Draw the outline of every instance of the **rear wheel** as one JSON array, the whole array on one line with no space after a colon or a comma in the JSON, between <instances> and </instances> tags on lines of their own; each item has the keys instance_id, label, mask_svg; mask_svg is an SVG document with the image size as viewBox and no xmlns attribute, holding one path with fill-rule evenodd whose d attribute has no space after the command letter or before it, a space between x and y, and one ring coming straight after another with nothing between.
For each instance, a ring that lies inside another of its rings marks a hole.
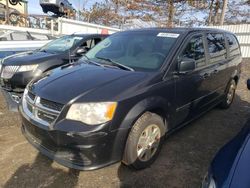
<instances>
[{"instance_id":1,"label":"rear wheel","mask_svg":"<svg viewBox=\"0 0 250 188\"><path fill-rule=\"evenodd\" d=\"M234 99L237 86L236 83L236 82L233 78L229 84L227 88L226 94L221 104L220 103L220 107L223 109L226 109L230 107Z\"/></svg>"},{"instance_id":2,"label":"rear wheel","mask_svg":"<svg viewBox=\"0 0 250 188\"><path fill-rule=\"evenodd\" d=\"M127 140L123 158L123 163L136 169L142 169L147 167L153 163L159 154L164 137L166 130L163 120L159 115L152 113L147 112L141 116L136 122L132 128Z\"/></svg>"}]
</instances>

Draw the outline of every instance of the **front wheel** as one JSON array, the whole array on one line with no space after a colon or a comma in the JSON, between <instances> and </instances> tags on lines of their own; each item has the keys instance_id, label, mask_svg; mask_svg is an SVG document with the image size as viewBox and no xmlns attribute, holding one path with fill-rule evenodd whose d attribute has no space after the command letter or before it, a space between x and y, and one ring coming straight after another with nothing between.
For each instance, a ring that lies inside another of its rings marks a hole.
<instances>
[{"instance_id":1,"label":"front wheel","mask_svg":"<svg viewBox=\"0 0 250 188\"><path fill-rule=\"evenodd\" d=\"M235 80L231 80L231 81L228 86L226 92L225 96L221 104L220 103L220 107L223 109L226 109L230 107L234 99L237 86Z\"/></svg>"},{"instance_id":2,"label":"front wheel","mask_svg":"<svg viewBox=\"0 0 250 188\"><path fill-rule=\"evenodd\" d=\"M163 142L166 129L165 125L162 118L158 114L147 112L141 116L136 122L132 128L127 140L123 158L123 163L136 169L142 169L147 167L151 165L156 159L161 149L162 142Z\"/></svg>"}]
</instances>

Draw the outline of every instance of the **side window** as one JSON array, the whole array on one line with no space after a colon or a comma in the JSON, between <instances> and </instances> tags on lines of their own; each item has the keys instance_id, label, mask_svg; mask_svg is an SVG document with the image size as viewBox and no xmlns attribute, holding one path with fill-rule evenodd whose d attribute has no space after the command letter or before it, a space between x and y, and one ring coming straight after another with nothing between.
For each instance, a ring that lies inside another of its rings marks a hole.
<instances>
[{"instance_id":1,"label":"side window","mask_svg":"<svg viewBox=\"0 0 250 188\"><path fill-rule=\"evenodd\" d=\"M10 34L9 34L5 36L9 42L10 41L12 40L12 39Z\"/></svg>"},{"instance_id":2,"label":"side window","mask_svg":"<svg viewBox=\"0 0 250 188\"><path fill-rule=\"evenodd\" d=\"M223 34L215 33L209 33L208 35L207 33L208 50L210 56L210 60L209 62L210 64L215 63L219 61L225 60L226 58L226 51L225 40Z\"/></svg>"},{"instance_id":3,"label":"side window","mask_svg":"<svg viewBox=\"0 0 250 188\"><path fill-rule=\"evenodd\" d=\"M14 41L24 41L29 40L28 34L24 32L13 32L12 35Z\"/></svg>"},{"instance_id":4,"label":"side window","mask_svg":"<svg viewBox=\"0 0 250 188\"><path fill-rule=\"evenodd\" d=\"M48 36L46 35L34 33L30 33L32 37L33 40L48 40Z\"/></svg>"},{"instance_id":5,"label":"side window","mask_svg":"<svg viewBox=\"0 0 250 188\"><path fill-rule=\"evenodd\" d=\"M8 35L4 35L3 37L0 37L0 41L11 41L12 40L10 34L6 34Z\"/></svg>"},{"instance_id":6,"label":"side window","mask_svg":"<svg viewBox=\"0 0 250 188\"><path fill-rule=\"evenodd\" d=\"M92 39L90 39L88 40L83 42L81 46L81 47L85 47L89 49L91 48L92 43Z\"/></svg>"},{"instance_id":7,"label":"side window","mask_svg":"<svg viewBox=\"0 0 250 188\"><path fill-rule=\"evenodd\" d=\"M92 48L100 42L103 40L100 38L94 38L93 42L92 43L91 48Z\"/></svg>"},{"instance_id":8,"label":"side window","mask_svg":"<svg viewBox=\"0 0 250 188\"><path fill-rule=\"evenodd\" d=\"M226 34L226 39L228 43L229 49L229 53L230 55L228 56L233 56L238 55L240 54L240 50L236 37L231 34Z\"/></svg>"},{"instance_id":9,"label":"side window","mask_svg":"<svg viewBox=\"0 0 250 188\"><path fill-rule=\"evenodd\" d=\"M198 35L193 37L192 37L190 41L187 45L181 56L183 58L187 58L194 59L196 62L196 67L200 67L204 65L205 65L205 51L204 46L203 39L202 35Z\"/></svg>"}]
</instances>

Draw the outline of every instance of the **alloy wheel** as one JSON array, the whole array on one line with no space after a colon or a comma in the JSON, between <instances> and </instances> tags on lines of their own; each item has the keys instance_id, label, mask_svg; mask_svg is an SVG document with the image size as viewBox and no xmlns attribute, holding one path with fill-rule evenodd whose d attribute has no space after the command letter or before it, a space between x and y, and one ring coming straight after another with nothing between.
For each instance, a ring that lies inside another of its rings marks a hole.
<instances>
[{"instance_id":1,"label":"alloy wheel","mask_svg":"<svg viewBox=\"0 0 250 188\"><path fill-rule=\"evenodd\" d=\"M236 86L235 82L232 82L228 91L227 96L227 104L231 104L233 100L236 88Z\"/></svg>"},{"instance_id":2,"label":"alloy wheel","mask_svg":"<svg viewBox=\"0 0 250 188\"><path fill-rule=\"evenodd\" d=\"M159 146L161 136L161 132L160 128L156 125L150 125L144 129L139 138L137 146L137 156L140 161L144 161L144 162L148 161L153 157L157 150Z\"/></svg>"}]
</instances>

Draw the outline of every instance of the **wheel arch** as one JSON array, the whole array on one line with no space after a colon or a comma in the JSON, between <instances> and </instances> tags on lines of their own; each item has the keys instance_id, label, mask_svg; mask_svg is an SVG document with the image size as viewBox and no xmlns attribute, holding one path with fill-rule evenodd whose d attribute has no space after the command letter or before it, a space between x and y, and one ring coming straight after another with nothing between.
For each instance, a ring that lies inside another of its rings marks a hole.
<instances>
[{"instance_id":1,"label":"wheel arch","mask_svg":"<svg viewBox=\"0 0 250 188\"><path fill-rule=\"evenodd\" d=\"M145 98L134 105L129 111L126 115L120 126L121 127L129 128L130 129L134 124L139 117L146 112L149 112L154 113L162 117L166 125L167 120L168 108L167 110L168 104L168 103L165 98L164 98L160 96L155 96L151 97Z\"/></svg>"},{"instance_id":2,"label":"wheel arch","mask_svg":"<svg viewBox=\"0 0 250 188\"><path fill-rule=\"evenodd\" d=\"M231 78L231 79L235 80L236 84L238 84L239 79L240 75L239 77L240 72L237 70L236 70L232 73ZM230 81L229 80L229 82L230 82Z\"/></svg>"},{"instance_id":3,"label":"wheel arch","mask_svg":"<svg viewBox=\"0 0 250 188\"><path fill-rule=\"evenodd\" d=\"M164 122L166 126L167 118L163 115L168 113L167 111L168 103L165 98L158 96L151 96L153 97L148 97L141 100L134 105L130 109L126 114L125 116L119 125L118 129L120 129L117 133L117 134L114 140L113 151L116 151L116 157L118 157L121 161L123 156L125 147L127 140L128 137L132 127L135 123L139 117L141 117L144 113L148 112L155 113L161 116L164 116ZM168 130L167 126L166 129L167 130Z\"/></svg>"}]
</instances>

